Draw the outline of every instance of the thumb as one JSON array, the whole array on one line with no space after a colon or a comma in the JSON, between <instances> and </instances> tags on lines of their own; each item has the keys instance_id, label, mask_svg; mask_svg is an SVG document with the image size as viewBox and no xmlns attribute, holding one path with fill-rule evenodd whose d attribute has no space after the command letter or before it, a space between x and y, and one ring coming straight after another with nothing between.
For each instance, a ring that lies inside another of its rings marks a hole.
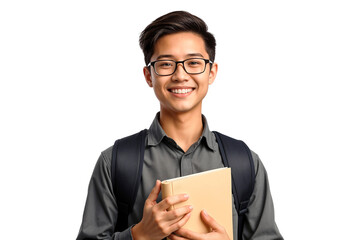
<instances>
[{"instance_id":1,"label":"thumb","mask_svg":"<svg viewBox=\"0 0 360 240\"><path fill-rule=\"evenodd\" d=\"M152 202L156 201L161 189L161 184L160 180L157 180L154 187L153 188L149 195L147 199L148 201Z\"/></svg>"},{"instance_id":2,"label":"thumb","mask_svg":"<svg viewBox=\"0 0 360 240\"><path fill-rule=\"evenodd\" d=\"M207 210L202 210L201 213L201 217L203 221L207 226L211 228L212 231L218 232L224 229L223 228L220 224L217 223L215 219L210 216L206 211Z\"/></svg>"}]
</instances>

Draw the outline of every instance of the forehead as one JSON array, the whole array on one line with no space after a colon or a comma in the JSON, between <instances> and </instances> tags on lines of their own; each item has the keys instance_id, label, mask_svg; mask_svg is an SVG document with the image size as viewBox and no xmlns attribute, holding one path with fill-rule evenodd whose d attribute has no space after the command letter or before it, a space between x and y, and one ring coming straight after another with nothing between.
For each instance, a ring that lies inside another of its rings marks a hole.
<instances>
[{"instance_id":1,"label":"forehead","mask_svg":"<svg viewBox=\"0 0 360 240\"><path fill-rule=\"evenodd\" d=\"M205 43L202 37L196 33L190 32L181 32L179 33L169 34L162 37L157 41L154 47L154 53L151 58L151 62L159 58L159 56L166 55L177 60L181 60L185 58L190 55L197 54L201 54L205 59L209 57L206 51Z\"/></svg>"}]
</instances>

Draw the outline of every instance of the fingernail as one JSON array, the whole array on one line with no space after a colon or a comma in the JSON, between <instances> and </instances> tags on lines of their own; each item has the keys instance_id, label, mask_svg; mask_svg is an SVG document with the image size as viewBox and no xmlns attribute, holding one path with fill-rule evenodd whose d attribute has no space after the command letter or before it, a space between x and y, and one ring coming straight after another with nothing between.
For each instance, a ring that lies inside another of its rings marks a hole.
<instances>
[{"instance_id":1,"label":"fingernail","mask_svg":"<svg viewBox=\"0 0 360 240\"><path fill-rule=\"evenodd\" d=\"M208 216L208 214L204 208L203 211L203 212L205 216Z\"/></svg>"},{"instance_id":2,"label":"fingernail","mask_svg":"<svg viewBox=\"0 0 360 240\"><path fill-rule=\"evenodd\" d=\"M190 205L189 208L191 210L193 210L193 206Z\"/></svg>"},{"instance_id":3,"label":"fingernail","mask_svg":"<svg viewBox=\"0 0 360 240\"><path fill-rule=\"evenodd\" d=\"M189 195L188 194L184 194L183 197L185 198L189 198Z\"/></svg>"}]
</instances>

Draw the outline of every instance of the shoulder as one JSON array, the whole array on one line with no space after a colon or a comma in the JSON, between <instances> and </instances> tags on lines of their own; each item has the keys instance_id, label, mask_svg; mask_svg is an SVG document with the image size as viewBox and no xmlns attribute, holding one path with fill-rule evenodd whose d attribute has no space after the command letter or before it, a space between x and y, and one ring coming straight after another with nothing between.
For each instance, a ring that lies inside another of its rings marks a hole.
<instances>
[{"instance_id":1,"label":"shoulder","mask_svg":"<svg viewBox=\"0 0 360 240\"><path fill-rule=\"evenodd\" d=\"M100 153L100 155L96 163L93 173L93 177L95 176L106 175L110 175L111 169L111 164L112 150L113 146L111 146Z\"/></svg>"},{"instance_id":2,"label":"shoulder","mask_svg":"<svg viewBox=\"0 0 360 240\"><path fill-rule=\"evenodd\" d=\"M111 161L112 155L113 146L111 146L109 147L103 151L101 153L100 157L101 161L108 166L109 166L111 165Z\"/></svg>"},{"instance_id":3,"label":"shoulder","mask_svg":"<svg viewBox=\"0 0 360 240\"><path fill-rule=\"evenodd\" d=\"M255 174L256 178L260 175L262 175L266 174L266 170L265 167L258 154L251 149L250 149L254 165Z\"/></svg>"},{"instance_id":4,"label":"shoulder","mask_svg":"<svg viewBox=\"0 0 360 240\"><path fill-rule=\"evenodd\" d=\"M252 159L254 164L255 174L257 174L260 166L262 166L262 164L260 158L258 154L252 150L249 151L251 151Z\"/></svg>"},{"instance_id":5,"label":"shoulder","mask_svg":"<svg viewBox=\"0 0 360 240\"><path fill-rule=\"evenodd\" d=\"M102 151L99 158L99 162L105 166L107 166L109 169L111 166L111 162L113 150L114 146L118 143L119 144L126 142L126 144L132 143L130 144L132 144L137 141L136 136L139 136L139 133L142 133L140 132L133 134L116 140L113 145ZM147 136L147 131L145 131L145 141ZM136 141L131 141L134 140ZM130 139L130 143L129 141ZM118 144L117 146L119 146Z\"/></svg>"},{"instance_id":6,"label":"shoulder","mask_svg":"<svg viewBox=\"0 0 360 240\"><path fill-rule=\"evenodd\" d=\"M263 163L258 154L251 150L252 157L253 159L255 175L255 182L258 184L262 183L266 183L268 181L267 172L265 167Z\"/></svg>"},{"instance_id":7,"label":"shoulder","mask_svg":"<svg viewBox=\"0 0 360 240\"><path fill-rule=\"evenodd\" d=\"M245 146L249 149L251 153L251 157L253 161L254 165L255 172L256 174L261 166L262 166L260 158L258 154L252 150L252 148L244 141L237 138L234 138L224 134L214 131L213 130L214 139L218 134L220 138L221 137L222 140L227 139L226 143L231 145L234 146L232 147L237 146L238 143L245 144Z\"/></svg>"}]
</instances>

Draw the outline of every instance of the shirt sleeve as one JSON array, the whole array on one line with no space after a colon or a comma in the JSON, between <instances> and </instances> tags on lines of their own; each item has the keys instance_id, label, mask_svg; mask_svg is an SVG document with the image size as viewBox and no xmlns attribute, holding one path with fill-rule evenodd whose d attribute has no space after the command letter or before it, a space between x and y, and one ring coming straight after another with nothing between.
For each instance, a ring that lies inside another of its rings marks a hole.
<instances>
[{"instance_id":1,"label":"shirt sleeve","mask_svg":"<svg viewBox=\"0 0 360 240\"><path fill-rule=\"evenodd\" d=\"M273 202L270 191L268 178L267 173L263 164L260 159L256 153L252 152L254 162L255 172L255 184L253 193L250 199L248 210L245 217L242 240L283 240L283 237L281 235L275 222L274 209Z\"/></svg>"},{"instance_id":2,"label":"shirt sleeve","mask_svg":"<svg viewBox=\"0 0 360 240\"><path fill-rule=\"evenodd\" d=\"M115 197L113 193L110 170L111 156L109 153L110 149L107 150L102 152L96 164L89 184L87 197L81 226L78 235L76 239L79 240L88 239L86 240L95 239L99 239L106 240L110 239L117 240L132 240L131 231L131 227L130 227L124 231L114 233L118 213L116 201Z\"/></svg>"}]
</instances>

